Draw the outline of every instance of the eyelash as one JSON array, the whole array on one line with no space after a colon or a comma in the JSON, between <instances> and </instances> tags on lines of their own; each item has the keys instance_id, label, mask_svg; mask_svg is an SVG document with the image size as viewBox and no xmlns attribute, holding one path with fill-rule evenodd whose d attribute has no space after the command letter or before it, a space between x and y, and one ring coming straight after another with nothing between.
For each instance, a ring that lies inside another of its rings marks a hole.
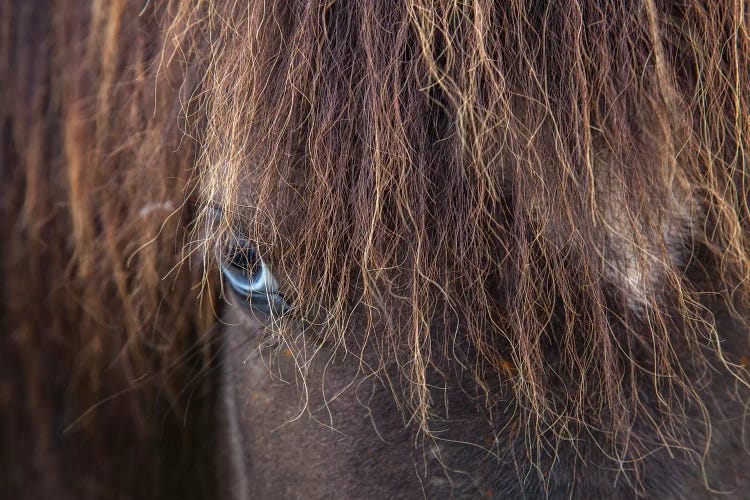
<instances>
[{"instance_id":1,"label":"eyelash","mask_svg":"<svg viewBox=\"0 0 750 500\"><path fill-rule=\"evenodd\" d=\"M240 239L231 247L222 260L221 267L224 280L236 294L244 300L244 305L253 310L272 315L281 315L290 309L279 289L278 282L271 272L269 267L266 263L258 254L254 246L248 240Z\"/></svg>"}]
</instances>

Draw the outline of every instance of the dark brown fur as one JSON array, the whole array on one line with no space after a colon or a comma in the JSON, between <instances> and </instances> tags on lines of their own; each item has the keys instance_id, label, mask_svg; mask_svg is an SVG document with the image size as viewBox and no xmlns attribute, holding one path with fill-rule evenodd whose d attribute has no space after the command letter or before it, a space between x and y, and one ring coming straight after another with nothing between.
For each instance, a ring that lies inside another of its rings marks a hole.
<instances>
[{"instance_id":1,"label":"dark brown fur","mask_svg":"<svg viewBox=\"0 0 750 500\"><path fill-rule=\"evenodd\" d=\"M23 458L16 484L36 475L65 483L64 457L101 457L101 484L86 483L79 492L97 495L142 476L156 489L162 476L160 458L123 473L113 426L129 438L139 457L161 448L162 416L173 413L152 408L156 395L179 415L198 371L210 365L214 249L239 227L274 265L296 312L274 330L280 336L311 331L383 368L397 365L397 403L409 422L429 436L433 403L429 382L470 366L478 405L491 409L501 394L512 393L533 439L546 432L568 442L590 428L618 460L635 460L655 446L685 445L696 428L710 428L710 418L688 422L686 407L703 407L700 390L713 372L731 373L742 395L747 382L748 340L723 348L713 313L723 307L744 322L750 299L748 176L750 53L747 6L742 1L424 2L143 2L27 2L7 0L0 4L0 45L3 266L2 422L4 450L17 449ZM531 445L555 449L554 440ZM213 222L217 204L225 217Z\"/></svg>"}]
</instances>

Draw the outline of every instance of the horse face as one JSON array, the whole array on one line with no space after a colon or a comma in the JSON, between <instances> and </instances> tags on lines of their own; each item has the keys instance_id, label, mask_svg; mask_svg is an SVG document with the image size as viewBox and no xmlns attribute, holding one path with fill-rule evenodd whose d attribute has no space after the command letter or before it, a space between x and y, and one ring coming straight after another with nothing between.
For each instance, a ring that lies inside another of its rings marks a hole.
<instances>
[{"instance_id":1,"label":"horse face","mask_svg":"<svg viewBox=\"0 0 750 500\"><path fill-rule=\"evenodd\" d=\"M284 303L267 300L267 310L247 309L244 298L228 296L223 313L222 458L228 493L243 495L394 497L434 496L678 498L744 490L749 480L738 435L743 435L747 377L739 357L747 348L742 308L750 301L746 206L738 116L717 104L738 93L711 58L694 61L695 52L723 53L713 38L694 50L695 33L721 32L713 23L736 15L696 16L705 6L672 6L647 1L574 4L493 2L461 10L453 4L367 3L258 11L247 17L231 8L217 25L236 14L242 21L209 40L213 86L206 99L208 131L202 150L203 199L223 207L225 228L239 226L241 237L254 242L275 273ZM253 25L248 40L233 36ZM736 69L746 60L735 50Z\"/></svg>"},{"instance_id":2,"label":"horse face","mask_svg":"<svg viewBox=\"0 0 750 500\"><path fill-rule=\"evenodd\" d=\"M225 498L417 498L478 497L501 498L591 498L603 495L614 498L632 498L635 494L651 498L710 498L720 488L732 498L739 497L749 481L743 465L746 455L742 439L744 410L740 400L725 397L733 383L731 375L717 376L702 389L713 423L710 453L700 458L691 450L658 446L629 464L619 460L601 445L605 440L592 428L573 441L563 440L528 421L508 390L504 401L489 410L472 395L471 381L455 375L437 381L432 390L436 417L431 436L424 436L410 428L398 403L397 370L386 367L374 371L363 356L341 350L308 332L286 338L274 337L270 325L274 318L264 313L251 311L234 295L224 307L223 315L218 453L221 485ZM721 331L734 347L743 343L742 329L725 311L716 311ZM685 430L696 445L707 442L697 408L692 409L695 419ZM539 437L557 444L556 449L529 449L528 444ZM650 413L658 416L659 403L655 395L649 395ZM662 438L643 425L648 434L655 444Z\"/></svg>"},{"instance_id":3,"label":"horse face","mask_svg":"<svg viewBox=\"0 0 750 500\"><path fill-rule=\"evenodd\" d=\"M3 83L0 148L3 285L0 412L4 460L12 498L215 496L190 489L206 476L218 456L224 497L314 497L695 498L719 493L742 498L747 493L748 308L750 304L750 204L748 198L750 42L745 4L730 0L525 2L436 0L125 2L78 0L11 0L0 2L0 79ZM213 298L219 269L224 272L224 300L220 304L220 396L196 412L192 395L209 393L215 302L196 298L196 282ZM219 438L215 453L205 451L205 416L216 413ZM203 266L184 265L205 242ZM188 470L172 466L176 453L189 458ZM221 206L218 228L201 231Z\"/></svg>"}]
</instances>

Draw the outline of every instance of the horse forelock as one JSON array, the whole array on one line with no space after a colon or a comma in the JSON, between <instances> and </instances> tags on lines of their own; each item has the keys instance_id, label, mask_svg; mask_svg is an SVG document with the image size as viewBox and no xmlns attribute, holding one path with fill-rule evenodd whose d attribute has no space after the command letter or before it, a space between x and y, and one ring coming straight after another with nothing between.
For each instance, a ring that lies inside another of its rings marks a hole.
<instances>
[{"instance_id":1,"label":"horse forelock","mask_svg":"<svg viewBox=\"0 0 750 500\"><path fill-rule=\"evenodd\" d=\"M429 430L429 374L441 358L474 368L480 386L511 385L523 407L547 421L568 422L588 419L615 434L631 426L643 402L626 384L645 385L668 401L695 397L691 376L705 360L702 348L719 349L710 313L701 292L732 288L732 304L746 303L747 254L744 195L736 190L745 165L737 111L748 98L730 82L721 83L705 74L727 29L747 44L743 26L730 14L689 2L677 10L651 1L638 3L594 2L572 6L419 4L312 5L243 11L216 2L217 27L205 44L210 91L202 102L208 121L200 161L203 198L224 208L226 230L238 226L270 255L301 315L326 326L325 337L364 353L368 339L383 361L401 365L412 389L405 399L424 430ZM734 60L735 82L747 78L747 56L738 48L721 57ZM190 12L176 20L175 31L195 18L211 25L213 14ZM368 332L354 339L350 321L359 306ZM704 250L707 273L686 272L690 260ZM562 403L554 393L562 382L569 392ZM684 367L687 352L696 366ZM709 33L698 42L690 33Z\"/></svg>"}]
</instances>

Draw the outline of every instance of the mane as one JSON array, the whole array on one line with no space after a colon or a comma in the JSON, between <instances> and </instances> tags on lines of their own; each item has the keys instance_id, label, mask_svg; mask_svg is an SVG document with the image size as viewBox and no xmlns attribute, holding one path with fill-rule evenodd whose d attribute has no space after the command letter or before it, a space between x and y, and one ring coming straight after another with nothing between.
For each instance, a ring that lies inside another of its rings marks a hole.
<instances>
[{"instance_id":1,"label":"mane","mask_svg":"<svg viewBox=\"0 0 750 500\"><path fill-rule=\"evenodd\" d=\"M189 202L195 147L181 129L179 84L186 79L185 71L153 63L162 46L160 22L149 7L141 13L124 2L49 1L0 1L0 121L2 125L0 211L2 280L0 366L0 423L2 439L0 490L17 499L16 491L29 492L29 497L59 498L67 493L76 498L108 498L115 492L139 498L186 494L211 480L208 465L195 466L196 456L207 452L210 387L200 376L213 353L209 332L214 320L210 297L201 301L194 287L201 279L203 269L179 264L183 261L192 209Z\"/></svg>"},{"instance_id":2,"label":"mane","mask_svg":"<svg viewBox=\"0 0 750 500\"><path fill-rule=\"evenodd\" d=\"M475 385L477 404L489 410L514 400L539 447L543 434L573 441L581 433L593 433L619 460L634 460L653 446L642 438L655 428L663 446L685 445L688 408L703 405L699 391L714 372L731 372L741 387L749 381L742 361L725 354L713 311L725 307L743 326L750 300L748 177L750 50L746 6L741 2L584 1L580 2L250 2L147 2L142 12L120 1L102 6L71 0L43 20L35 14L46 2L3 2L0 82L7 91L2 106L3 248L3 350L25 381L3 376L2 405L19 400L41 443L51 449L55 415L86 415L75 427L95 441L102 422L116 417L149 443L157 423L143 421L144 404L160 392L176 407L196 371L209 366L216 255L239 230L271 263L295 312L270 326L279 338L314 332L377 372L398 371L392 388L408 422L427 436L436 417L434 382L459 373ZM53 386L71 398L51 406L50 377L65 376ZM136 393L100 407L97 403L123 389Z\"/></svg>"}]
</instances>

